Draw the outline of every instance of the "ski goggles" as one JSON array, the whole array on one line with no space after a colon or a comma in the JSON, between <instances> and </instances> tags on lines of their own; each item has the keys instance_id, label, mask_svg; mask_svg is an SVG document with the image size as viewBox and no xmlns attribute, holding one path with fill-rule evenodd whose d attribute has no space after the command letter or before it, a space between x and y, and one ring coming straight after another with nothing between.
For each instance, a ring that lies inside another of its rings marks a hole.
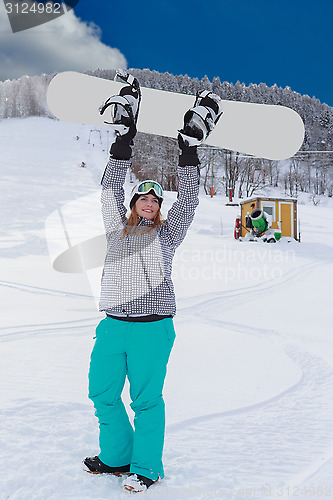
<instances>
[{"instance_id":1,"label":"ski goggles","mask_svg":"<svg viewBox=\"0 0 333 500\"><path fill-rule=\"evenodd\" d=\"M147 181L142 181L134 190L132 195L137 194L142 195L149 192L149 191L153 190L155 194L158 198L163 199L163 190L161 186L158 182L151 180L145 180Z\"/></svg>"}]
</instances>

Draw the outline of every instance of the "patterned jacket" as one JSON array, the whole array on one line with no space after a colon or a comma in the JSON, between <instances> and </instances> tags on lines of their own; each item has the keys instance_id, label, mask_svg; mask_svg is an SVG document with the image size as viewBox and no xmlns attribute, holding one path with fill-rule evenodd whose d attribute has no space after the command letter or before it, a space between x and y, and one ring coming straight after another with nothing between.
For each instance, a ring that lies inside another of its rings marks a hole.
<instances>
[{"instance_id":1,"label":"patterned jacket","mask_svg":"<svg viewBox=\"0 0 333 500\"><path fill-rule=\"evenodd\" d=\"M176 248L181 244L194 217L195 209L198 205L199 179L197 168L192 166L178 167L179 184L178 191L178 197L168 212L165 225L160 225L158 229L148 233L140 234L140 228L151 225L152 221L141 217L137 230L138 234L128 235L122 238L122 232L127 221L126 216L127 209L124 205L125 195L123 187L127 170L132 162L110 158L103 176L101 202L107 242L107 250L102 277L100 305L99 309L110 314L142 315L146 314L175 315L176 311L175 295L172 280L172 262Z\"/></svg>"}]
</instances>

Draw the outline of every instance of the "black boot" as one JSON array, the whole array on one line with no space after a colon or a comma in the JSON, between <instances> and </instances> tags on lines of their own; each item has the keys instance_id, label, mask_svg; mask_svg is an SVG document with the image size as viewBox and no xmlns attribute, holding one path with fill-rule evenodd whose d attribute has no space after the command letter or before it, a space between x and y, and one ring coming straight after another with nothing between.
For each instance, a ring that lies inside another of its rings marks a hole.
<instances>
[{"instance_id":1,"label":"black boot","mask_svg":"<svg viewBox=\"0 0 333 500\"><path fill-rule=\"evenodd\" d=\"M112 467L108 466L101 461L98 456L93 457L86 457L83 462L88 468L91 473L99 474L106 473L110 474L119 475L125 474L130 472L130 464L123 466L116 467Z\"/></svg>"}]
</instances>

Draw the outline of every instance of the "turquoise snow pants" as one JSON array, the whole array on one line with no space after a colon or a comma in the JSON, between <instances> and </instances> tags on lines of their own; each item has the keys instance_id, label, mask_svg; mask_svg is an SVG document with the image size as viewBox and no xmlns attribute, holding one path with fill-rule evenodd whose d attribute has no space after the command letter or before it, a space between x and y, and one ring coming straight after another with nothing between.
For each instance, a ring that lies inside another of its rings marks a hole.
<instances>
[{"instance_id":1,"label":"turquoise snow pants","mask_svg":"<svg viewBox=\"0 0 333 500\"><path fill-rule=\"evenodd\" d=\"M100 460L109 466L116 467L130 464L130 471L155 480L164 477L162 460L165 426L165 407L162 393L168 359L175 339L175 334L172 317L153 322L129 322L106 317L96 327L96 338L91 357L89 375L89 398L93 401L99 423ZM121 397L126 375L130 385L131 407L135 413L134 430L130 422Z\"/></svg>"}]
</instances>

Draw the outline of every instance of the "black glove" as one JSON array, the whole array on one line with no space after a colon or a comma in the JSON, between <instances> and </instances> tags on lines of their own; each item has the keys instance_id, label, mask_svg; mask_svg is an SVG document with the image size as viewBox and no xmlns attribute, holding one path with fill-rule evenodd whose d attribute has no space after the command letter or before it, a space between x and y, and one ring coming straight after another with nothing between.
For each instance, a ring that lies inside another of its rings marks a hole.
<instances>
[{"instance_id":1,"label":"black glove","mask_svg":"<svg viewBox=\"0 0 333 500\"><path fill-rule=\"evenodd\" d=\"M132 155L132 150L131 146L133 145L133 139L137 132L136 126L133 121L129 127L129 129L127 133L123 135L118 135L115 142L111 145L110 152L111 157L121 160L129 160Z\"/></svg>"},{"instance_id":2,"label":"black glove","mask_svg":"<svg viewBox=\"0 0 333 500\"><path fill-rule=\"evenodd\" d=\"M200 163L197 152L197 146L191 146L187 145L180 134L178 134L178 143L180 148L182 152L180 156L179 157L179 166L198 166Z\"/></svg>"}]
</instances>

